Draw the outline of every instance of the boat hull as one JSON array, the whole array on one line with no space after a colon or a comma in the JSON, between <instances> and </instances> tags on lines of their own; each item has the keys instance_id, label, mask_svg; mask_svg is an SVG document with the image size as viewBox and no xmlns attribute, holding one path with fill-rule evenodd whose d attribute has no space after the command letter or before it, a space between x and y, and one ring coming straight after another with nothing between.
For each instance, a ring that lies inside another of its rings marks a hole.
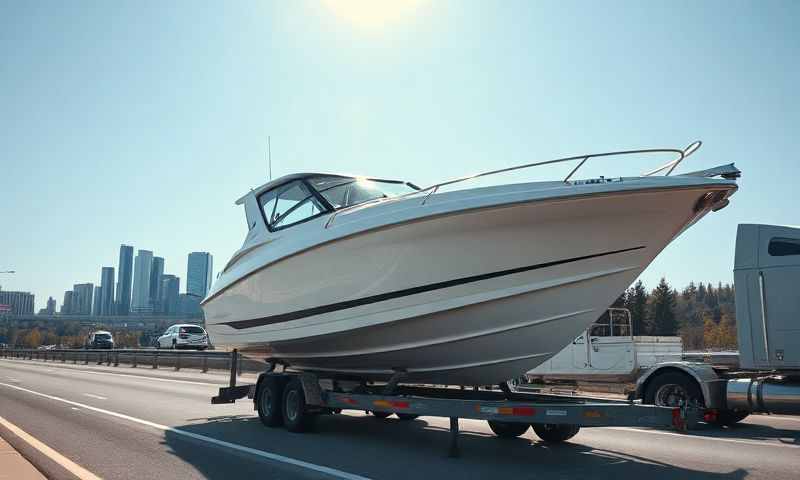
<instances>
[{"instance_id":1,"label":"boat hull","mask_svg":"<svg viewBox=\"0 0 800 480\"><path fill-rule=\"evenodd\" d=\"M473 385L494 384L523 374L550 358L591 324L675 236L707 212L707 207L697 209L699 197L721 186L695 186L688 188L662 188L525 202L459 211L368 230L282 258L224 290L204 305L207 327L215 343L254 357L277 360L291 368L384 381L399 371L407 382Z\"/></svg>"}]
</instances>

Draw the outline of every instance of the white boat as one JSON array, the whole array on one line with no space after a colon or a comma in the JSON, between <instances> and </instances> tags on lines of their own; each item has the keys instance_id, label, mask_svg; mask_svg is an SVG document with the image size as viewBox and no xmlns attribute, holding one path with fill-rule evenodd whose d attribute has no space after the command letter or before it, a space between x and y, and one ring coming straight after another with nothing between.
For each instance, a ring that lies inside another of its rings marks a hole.
<instances>
[{"instance_id":1,"label":"white boat","mask_svg":"<svg viewBox=\"0 0 800 480\"><path fill-rule=\"evenodd\" d=\"M234 254L203 303L207 329L215 345L298 370L377 381L393 378L406 382L474 385L497 384L539 366L585 330L674 238L708 212L724 207L737 188L738 171L731 165L690 174L671 176L672 170L701 144L696 142L685 149L658 149L592 154L534 163L459 179L419 189L411 183L315 173L291 174L254 189L236 202L244 205L249 230L242 248ZM575 172L590 158L646 153L671 153L678 158L643 176L571 180ZM565 180L511 184L443 192L441 188L491 174L570 160L578 164Z\"/></svg>"}]
</instances>

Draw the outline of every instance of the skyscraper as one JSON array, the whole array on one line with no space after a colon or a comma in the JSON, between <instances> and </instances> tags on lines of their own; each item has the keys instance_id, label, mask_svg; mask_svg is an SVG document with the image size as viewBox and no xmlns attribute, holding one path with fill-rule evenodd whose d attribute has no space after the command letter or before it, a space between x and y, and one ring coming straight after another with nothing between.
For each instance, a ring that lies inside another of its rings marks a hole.
<instances>
[{"instance_id":1,"label":"skyscraper","mask_svg":"<svg viewBox=\"0 0 800 480\"><path fill-rule=\"evenodd\" d=\"M114 267L102 267L101 272L101 297L99 311L99 315L115 315L114 306Z\"/></svg>"},{"instance_id":2,"label":"skyscraper","mask_svg":"<svg viewBox=\"0 0 800 480\"><path fill-rule=\"evenodd\" d=\"M161 312L168 315L173 315L178 314L179 301L180 279L174 275L167 274L161 277L161 283L162 283L160 300Z\"/></svg>"},{"instance_id":3,"label":"skyscraper","mask_svg":"<svg viewBox=\"0 0 800 480\"><path fill-rule=\"evenodd\" d=\"M82 284L75 284L73 287L72 304L71 313L79 315L91 315L92 312L94 287L93 283L86 283Z\"/></svg>"},{"instance_id":4,"label":"skyscraper","mask_svg":"<svg viewBox=\"0 0 800 480\"><path fill-rule=\"evenodd\" d=\"M28 292L10 291L6 291L0 290L0 304L9 306L12 314L22 315L27 314L33 314L34 310L34 295Z\"/></svg>"},{"instance_id":5,"label":"skyscraper","mask_svg":"<svg viewBox=\"0 0 800 480\"><path fill-rule=\"evenodd\" d=\"M120 248L118 272L118 281L116 291L116 307L118 315L126 315L130 312L132 285L133 261L133 246L121 245Z\"/></svg>"},{"instance_id":6,"label":"skyscraper","mask_svg":"<svg viewBox=\"0 0 800 480\"><path fill-rule=\"evenodd\" d=\"M187 294L193 295L201 298L205 297L209 290L212 282L213 258L211 254L207 252L192 252L188 255L187 276Z\"/></svg>"},{"instance_id":7,"label":"skyscraper","mask_svg":"<svg viewBox=\"0 0 800 480\"><path fill-rule=\"evenodd\" d=\"M94 291L93 303L92 310L92 315L97 316L101 315L102 293L102 286L95 286Z\"/></svg>"},{"instance_id":8,"label":"skyscraper","mask_svg":"<svg viewBox=\"0 0 800 480\"><path fill-rule=\"evenodd\" d=\"M144 250L140 249L136 255L134 265L133 286L130 311L137 313L147 313L152 312L152 305L150 301L150 277L152 265L153 255L152 251Z\"/></svg>"},{"instance_id":9,"label":"skyscraper","mask_svg":"<svg viewBox=\"0 0 800 480\"><path fill-rule=\"evenodd\" d=\"M49 297L47 301L47 305L45 311L47 314L51 315L55 314L56 310L56 300L51 297Z\"/></svg>"},{"instance_id":10,"label":"skyscraper","mask_svg":"<svg viewBox=\"0 0 800 480\"><path fill-rule=\"evenodd\" d=\"M72 314L72 307L74 292L72 291L65 291L61 309L61 314L67 315Z\"/></svg>"},{"instance_id":11,"label":"skyscraper","mask_svg":"<svg viewBox=\"0 0 800 480\"><path fill-rule=\"evenodd\" d=\"M150 274L149 289L149 295L152 306L152 311L156 313L161 312L160 299L161 301L161 290L162 284L161 279L164 273L164 258L160 257L153 257Z\"/></svg>"}]
</instances>

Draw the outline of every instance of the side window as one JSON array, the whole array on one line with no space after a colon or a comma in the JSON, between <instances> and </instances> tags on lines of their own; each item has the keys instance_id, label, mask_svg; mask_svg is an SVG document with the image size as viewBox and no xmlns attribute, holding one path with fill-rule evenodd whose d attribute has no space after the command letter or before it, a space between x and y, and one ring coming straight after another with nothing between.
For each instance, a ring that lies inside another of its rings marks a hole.
<instances>
[{"instance_id":1,"label":"side window","mask_svg":"<svg viewBox=\"0 0 800 480\"><path fill-rule=\"evenodd\" d=\"M800 255L800 239L782 238L771 238L768 248L768 253L772 256L781 256Z\"/></svg>"},{"instance_id":2,"label":"side window","mask_svg":"<svg viewBox=\"0 0 800 480\"><path fill-rule=\"evenodd\" d=\"M283 228L317 215L324 211L323 207L305 184L301 181L294 181L265 193L259 199L267 223L272 228Z\"/></svg>"}]
</instances>

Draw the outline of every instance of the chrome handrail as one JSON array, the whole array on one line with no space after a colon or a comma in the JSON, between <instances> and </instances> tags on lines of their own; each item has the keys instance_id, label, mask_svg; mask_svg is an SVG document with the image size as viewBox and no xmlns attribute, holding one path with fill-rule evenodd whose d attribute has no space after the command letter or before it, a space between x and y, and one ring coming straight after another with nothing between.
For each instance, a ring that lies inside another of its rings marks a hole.
<instances>
[{"instance_id":1,"label":"chrome handrail","mask_svg":"<svg viewBox=\"0 0 800 480\"><path fill-rule=\"evenodd\" d=\"M437 192L441 187L486 176L538 166L580 160L577 166L564 178L563 182L569 185L569 180L589 159L593 158L639 154L664 153L671 153L678 154L677 158L649 172L644 173L640 176L649 176L668 169L664 176L669 176L676 167L686 158L695 152L703 143L699 140L690 144L684 149L645 149L608 152L567 157L531 163L489 171L462 177L429 186L420 190L388 199L384 198L373 200L341 209L334 212L323 227L328 228L338 214L344 211L350 211L369 204L387 201L394 201L427 192L420 205L425 205L430 196Z\"/></svg>"}]
</instances>

